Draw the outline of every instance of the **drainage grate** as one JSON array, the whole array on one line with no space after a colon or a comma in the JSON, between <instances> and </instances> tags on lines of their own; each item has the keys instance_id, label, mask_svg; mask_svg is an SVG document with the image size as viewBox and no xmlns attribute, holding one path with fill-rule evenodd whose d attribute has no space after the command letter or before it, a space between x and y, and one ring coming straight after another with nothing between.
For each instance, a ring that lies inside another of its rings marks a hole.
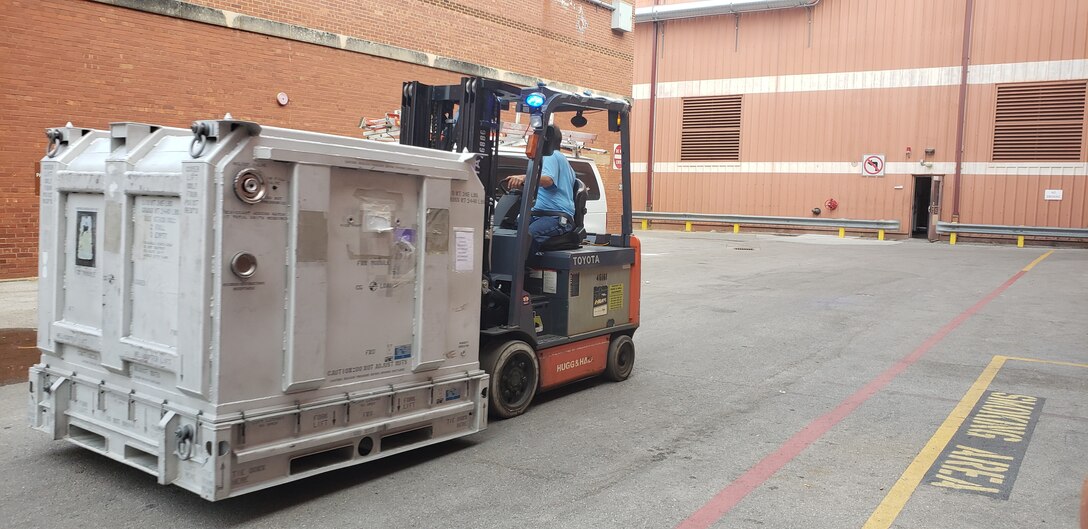
<instances>
[{"instance_id":1,"label":"drainage grate","mask_svg":"<svg viewBox=\"0 0 1088 529\"><path fill-rule=\"evenodd\" d=\"M754 251L754 248L748 247L735 247L732 249L737 250L750 251Z\"/></svg>"}]
</instances>

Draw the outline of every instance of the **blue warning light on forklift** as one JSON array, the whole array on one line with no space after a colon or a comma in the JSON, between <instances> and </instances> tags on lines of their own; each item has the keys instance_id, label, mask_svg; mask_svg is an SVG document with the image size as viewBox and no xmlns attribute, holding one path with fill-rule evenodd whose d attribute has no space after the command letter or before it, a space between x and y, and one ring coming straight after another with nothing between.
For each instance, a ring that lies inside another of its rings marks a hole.
<instances>
[{"instance_id":1,"label":"blue warning light on forklift","mask_svg":"<svg viewBox=\"0 0 1088 529\"><path fill-rule=\"evenodd\" d=\"M545 101L545 96L541 93L537 92L533 92L526 96L525 101L526 106L535 109L542 107Z\"/></svg>"}]
</instances>

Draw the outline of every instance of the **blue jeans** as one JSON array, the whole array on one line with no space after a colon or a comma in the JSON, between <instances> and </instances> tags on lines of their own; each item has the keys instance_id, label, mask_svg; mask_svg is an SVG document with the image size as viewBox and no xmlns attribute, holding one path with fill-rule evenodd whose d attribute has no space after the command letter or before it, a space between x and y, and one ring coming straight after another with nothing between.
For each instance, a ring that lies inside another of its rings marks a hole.
<instances>
[{"instance_id":1,"label":"blue jeans","mask_svg":"<svg viewBox=\"0 0 1088 529\"><path fill-rule=\"evenodd\" d=\"M542 244L553 237L561 235L572 231L574 227L573 222L559 217L549 216L538 217L534 215L528 229L529 233L532 238L530 249L530 256L539 253Z\"/></svg>"}]
</instances>

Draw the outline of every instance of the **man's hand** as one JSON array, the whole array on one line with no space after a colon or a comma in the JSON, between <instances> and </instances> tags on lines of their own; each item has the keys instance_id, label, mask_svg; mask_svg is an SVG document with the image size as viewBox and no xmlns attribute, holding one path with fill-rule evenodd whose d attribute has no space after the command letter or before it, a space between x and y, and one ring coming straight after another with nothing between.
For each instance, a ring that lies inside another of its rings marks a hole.
<instances>
[{"instance_id":1,"label":"man's hand","mask_svg":"<svg viewBox=\"0 0 1088 529\"><path fill-rule=\"evenodd\" d=\"M526 175L512 175L505 179L507 189L521 189L524 185Z\"/></svg>"}]
</instances>

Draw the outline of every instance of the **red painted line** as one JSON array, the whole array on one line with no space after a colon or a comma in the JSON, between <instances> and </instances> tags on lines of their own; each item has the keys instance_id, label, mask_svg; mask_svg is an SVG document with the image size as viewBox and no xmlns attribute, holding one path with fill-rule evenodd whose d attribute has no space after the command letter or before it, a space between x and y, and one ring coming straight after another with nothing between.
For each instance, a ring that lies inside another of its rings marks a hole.
<instances>
[{"instance_id":1,"label":"red painted line","mask_svg":"<svg viewBox=\"0 0 1088 529\"><path fill-rule=\"evenodd\" d=\"M761 485L814 442L825 434L862 404L892 381L897 376L920 359L933 347L959 326L1006 290L1027 272L1022 270L945 325L915 349L840 403L836 408L812 421L783 444L774 452L764 458L719 492L703 506L678 525L676 529L701 529L710 527L742 501L746 496Z\"/></svg>"}]
</instances>

